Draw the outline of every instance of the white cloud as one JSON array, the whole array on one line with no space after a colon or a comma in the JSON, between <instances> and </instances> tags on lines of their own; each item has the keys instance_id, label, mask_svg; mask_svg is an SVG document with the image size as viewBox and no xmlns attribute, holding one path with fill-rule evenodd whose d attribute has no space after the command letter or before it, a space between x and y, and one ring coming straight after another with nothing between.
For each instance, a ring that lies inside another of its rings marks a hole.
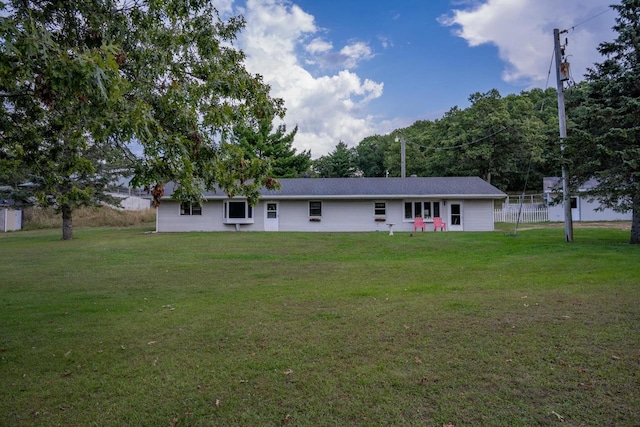
<instances>
[{"instance_id":1,"label":"white cloud","mask_svg":"<svg viewBox=\"0 0 640 427\"><path fill-rule=\"evenodd\" d=\"M240 46L247 55L246 65L250 72L263 75L264 79L272 88L272 96L284 98L287 111L285 121L288 131L297 125L299 130L293 145L300 150L311 150L313 157L318 157L331 151L340 140L353 147L367 136L374 134L376 124L373 118L363 113L364 107L369 101L382 96L383 84L362 78L348 69L355 67L359 61L371 58L373 53L367 44L356 42L342 48L340 52L334 52L332 43L318 35L322 32L317 26L313 16L303 11L300 7L285 0L247 0L243 13L247 21L247 26L240 35ZM333 74L315 76L303 66L317 61L326 65L327 58L333 58L335 64L342 64L345 68ZM310 61L302 58L301 52L314 55Z\"/></svg>"},{"instance_id":2,"label":"white cloud","mask_svg":"<svg viewBox=\"0 0 640 427\"><path fill-rule=\"evenodd\" d=\"M358 62L372 58L373 54L371 49L366 43L360 42L355 42L355 43L348 45L344 47L340 50L340 54L345 57L345 63L348 68L354 68Z\"/></svg>"},{"instance_id":3,"label":"white cloud","mask_svg":"<svg viewBox=\"0 0 640 427\"><path fill-rule=\"evenodd\" d=\"M306 51L312 54L324 53L329 51L333 48L333 44L321 38L314 38L305 48Z\"/></svg>"},{"instance_id":4,"label":"white cloud","mask_svg":"<svg viewBox=\"0 0 640 427\"><path fill-rule=\"evenodd\" d=\"M495 45L498 49L500 58L507 63L502 79L510 83L522 83L534 86L545 86L553 51L553 29L557 28L561 30L574 28L562 37L562 42L567 37L569 42L566 50L575 81L581 81L586 68L602 59L596 49L601 40L611 40L612 27L615 13L606 13L589 20L607 9L607 3L599 0L487 0L473 6L453 10L451 15L439 18L442 24L457 27L454 34L465 39L471 47L486 44ZM553 69L549 86L554 85L555 77Z\"/></svg>"}]
</instances>

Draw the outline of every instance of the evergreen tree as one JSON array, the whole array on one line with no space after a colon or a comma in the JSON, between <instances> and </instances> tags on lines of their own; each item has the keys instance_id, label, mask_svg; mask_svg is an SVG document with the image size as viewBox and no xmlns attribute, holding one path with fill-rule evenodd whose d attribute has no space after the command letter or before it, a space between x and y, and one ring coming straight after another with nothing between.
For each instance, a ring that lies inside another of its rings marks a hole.
<instances>
[{"instance_id":1,"label":"evergreen tree","mask_svg":"<svg viewBox=\"0 0 640 427\"><path fill-rule=\"evenodd\" d=\"M311 154L308 150L297 154L296 149L291 147L298 129L297 127L287 134L285 124L279 125L274 133L272 133L273 128L272 121L264 119L259 121L257 130L245 124L235 127L234 132L240 146L244 150L246 159L261 159L268 160L271 167L271 175L276 178L287 178L300 177L310 170L311 163Z\"/></svg>"},{"instance_id":2,"label":"evergreen tree","mask_svg":"<svg viewBox=\"0 0 640 427\"><path fill-rule=\"evenodd\" d=\"M619 13L613 28L617 33L615 41L601 43L598 49L605 59L588 70L586 77L587 83L579 88L574 96L576 123L575 135L568 142L567 151L571 164L572 186L579 186L589 179L594 178L598 184L588 194L598 200L602 205L623 212L632 211L631 244L640 244L640 120L640 21L640 0L623 0L611 7Z\"/></svg>"},{"instance_id":3,"label":"evergreen tree","mask_svg":"<svg viewBox=\"0 0 640 427\"><path fill-rule=\"evenodd\" d=\"M350 177L354 176L357 170L356 161L355 150L349 149L343 141L340 141L329 155L323 156L313 162L313 168L318 175L325 178Z\"/></svg>"}]
</instances>

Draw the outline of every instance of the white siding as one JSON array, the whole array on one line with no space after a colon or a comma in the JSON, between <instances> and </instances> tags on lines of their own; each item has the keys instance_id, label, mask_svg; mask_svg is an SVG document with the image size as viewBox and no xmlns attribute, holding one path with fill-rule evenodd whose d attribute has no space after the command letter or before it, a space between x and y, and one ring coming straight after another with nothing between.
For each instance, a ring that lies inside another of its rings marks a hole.
<instances>
[{"instance_id":1,"label":"white siding","mask_svg":"<svg viewBox=\"0 0 640 427\"><path fill-rule=\"evenodd\" d=\"M465 200L463 204L463 227L464 231L494 231L493 215L494 216L493 200Z\"/></svg>"},{"instance_id":2,"label":"white siding","mask_svg":"<svg viewBox=\"0 0 640 427\"><path fill-rule=\"evenodd\" d=\"M598 201L589 202L586 198L580 197L578 201L578 209L572 209L572 216L574 221L607 221L628 220L632 219L632 212L622 213L616 212L608 208L601 211L595 211L600 205ZM561 203L555 205L549 206L549 221L556 222L565 222L563 204Z\"/></svg>"},{"instance_id":3,"label":"white siding","mask_svg":"<svg viewBox=\"0 0 640 427\"><path fill-rule=\"evenodd\" d=\"M16 209L0 208L0 232L4 232L20 230L22 229L22 210Z\"/></svg>"},{"instance_id":4,"label":"white siding","mask_svg":"<svg viewBox=\"0 0 640 427\"><path fill-rule=\"evenodd\" d=\"M326 200L320 199L309 199L322 202L322 215L319 221L309 221L309 200L279 200L279 231L366 232L376 231L387 232L389 228L388 223L394 223L393 230L400 232L413 232L413 221L404 221L404 200L385 200L381 199L359 200ZM157 232L207 231L236 231L235 225L223 223L223 201L209 201L202 204L202 215L180 215L180 203L173 201L163 201L157 210ZM465 231L493 231L493 200L470 201L466 200L462 202L464 226ZM265 203L261 201L253 210L254 224L241 224L238 231L264 231L264 215ZM375 221L374 206L375 201L386 201L386 214L385 221ZM430 221L427 225L427 232L434 232ZM441 216L446 216L446 208L442 206Z\"/></svg>"},{"instance_id":5,"label":"white siding","mask_svg":"<svg viewBox=\"0 0 640 427\"><path fill-rule=\"evenodd\" d=\"M580 198L579 202L580 212L580 221L607 221L628 220L632 220L632 213L630 212L622 213L616 212L608 208L601 211L595 211L600 205L598 201L590 202L583 198Z\"/></svg>"},{"instance_id":6,"label":"white siding","mask_svg":"<svg viewBox=\"0 0 640 427\"><path fill-rule=\"evenodd\" d=\"M218 201L213 201L202 203L202 215L180 215L180 203L172 201L163 201L157 209L157 232L164 232L203 231L224 231L225 229L222 219L222 202ZM229 226L228 230L234 229Z\"/></svg>"}]
</instances>

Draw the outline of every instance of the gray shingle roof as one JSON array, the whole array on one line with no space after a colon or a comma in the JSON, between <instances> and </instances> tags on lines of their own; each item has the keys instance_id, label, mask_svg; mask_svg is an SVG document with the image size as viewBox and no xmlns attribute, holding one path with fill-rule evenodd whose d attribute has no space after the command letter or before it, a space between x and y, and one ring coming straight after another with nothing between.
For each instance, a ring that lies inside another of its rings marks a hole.
<instances>
[{"instance_id":1,"label":"gray shingle roof","mask_svg":"<svg viewBox=\"0 0 640 427\"><path fill-rule=\"evenodd\" d=\"M478 177L412 177L408 178L295 178L279 179L282 188L278 190L263 190L262 198L287 199L331 198L339 199L372 198L402 198L415 197L468 198L499 199L505 197L505 193ZM211 199L227 198L223 191L206 192L205 197ZM165 189L165 198L171 196L173 186L167 185Z\"/></svg>"}]
</instances>

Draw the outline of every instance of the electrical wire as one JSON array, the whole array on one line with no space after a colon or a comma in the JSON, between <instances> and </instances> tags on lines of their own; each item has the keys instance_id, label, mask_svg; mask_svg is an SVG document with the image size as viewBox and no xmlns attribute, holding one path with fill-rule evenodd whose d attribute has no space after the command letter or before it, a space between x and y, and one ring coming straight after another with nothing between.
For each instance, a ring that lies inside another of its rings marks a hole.
<instances>
[{"instance_id":1,"label":"electrical wire","mask_svg":"<svg viewBox=\"0 0 640 427\"><path fill-rule=\"evenodd\" d=\"M417 146L424 149L441 150L449 150L461 148L476 144L484 140L494 136L512 128L509 126L505 126L505 127L491 134L466 143L463 143L458 145L442 147L443 146L427 146L411 141L404 141Z\"/></svg>"},{"instance_id":2,"label":"electrical wire","mask_svg":"<svg viewBox=\"0 0 640 427\"><path fill-rule=\"evenodd\" d=\"M606 13L611 11L611 8L609 8L605 10L577 24L576 24L569 29L571 30L575 30L575 28L588 22Z\"/></svg>"}]
</instances>

